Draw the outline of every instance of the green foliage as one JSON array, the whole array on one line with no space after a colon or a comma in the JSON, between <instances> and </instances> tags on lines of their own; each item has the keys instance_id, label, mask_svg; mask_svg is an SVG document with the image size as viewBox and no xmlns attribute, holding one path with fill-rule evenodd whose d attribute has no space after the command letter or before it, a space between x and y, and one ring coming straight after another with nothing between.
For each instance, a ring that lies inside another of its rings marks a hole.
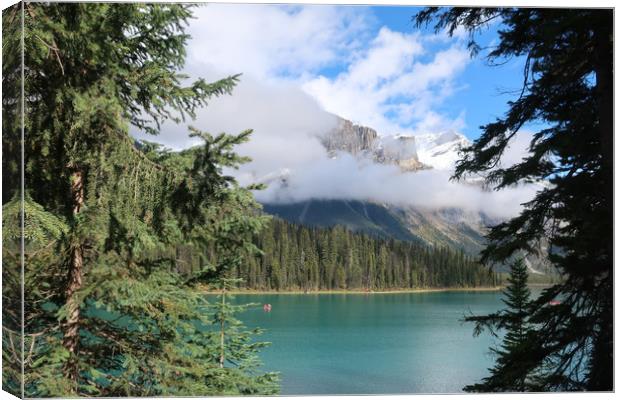
<instances>
[{"instance_id":1,"label":"green foliage","mask_svg":"<svg viewBox=\"0 0 620 400\"><path fill-rule=\"evenodd\" d=\"M17 196L3 206L3 339L4 385L15 394L21 393L21 384L17 383L24 379L26 394L29 389L29 382L38 375L44 375L46 371L34 371L34 367L40 367L41 361L38 357L42 350L48 346L51 332L59 328L49 324L53 317L43 307L60 298L57 289L64 284L65 276L58 262L59 243L69 230L67 224L55 215L45 211L41 205L36 203L26 194L22 202ZM56 353L48 360L50 364L58 365L60 354ZM64 381L56 378L50 378L49 382L57 387ZM21 351L21 330L24 326L24 352ZM22 362L25 367L25 375L21 376ZM21 242L22 238L25 252L21 252ZM21 223L22 208L24 221L23 228ZM24 308L24 319L22 324L22 304ZM21 294L22 282L24 287L23 298Z\"/></svg>"},{"instance_id":2,"label":"green foliage","mask_svg":"<svg viewBox=\"0 0 620 400\"><path fill-rule=\"evenodd\" d=\"M59 239L68 229L67 224L57 217L45 211L41 205L33 201L29 194L25 194L23 201L16 194L11 201L3 205L3 219L2 223L3 227L2 234L4 243L11 243L20 241L22 236L27 246L36 246L48 243ZM24 219L23 230L21 222L22 214L22 207Z\"/></svg>"},{"instance_id":3,"label":"green foliage","mask_svg":"<svg viewBox=\"0 0 620 400\"><path fill-rule=\"evenodd\" d=\"M235 289L242 280L238 279L220 278L211 286L220 292L216 301L212 302L210 308L213 312L213 325L217 328L210 331L213 336L212 342L219 342L218 351L210 354L212 359L215 353L220 369L220 373L224 375L229 374L230 383L224 383L223 393L233 394L237 393L248 394L278 394L278 375L273 373L259 374L253 373L261 365L256 353L270 343L264 342L253 342L251 338L264 332L260 329L247 330L235 315L258 305L253 303L240 305L235 305L230 302L234 297L226 292Z\"/></svg>"},{"instance_id":4,"label":"green foliage","mask_svg":"<svg viewBox=\"0 0 620 400\"><path fill-rule=\"evenodd\" d=\"M203 137L204 144L177 154L146 142L136 144L128 133L129 125L156 134L162 121L187 119L214 97L231 91L238 77L234 76L210 84L201 79L190 83L179 71L184 63L186 36L184 32L193 5L173 4L26 3L24 15L26 113L24 151L27 195L20 205L19 184L11 185L3 198L6 224L4 234L11 239L25 237L27 246L24 253L25 319L25 395L31 397L253 394L274 393L277 389L271 374L256 374L255 352L261 347L250 342L251 334L233 326L231 335L247 338L236 343L239 365L221 370L213 357L217 348L209 329L213 323L204 287L228 269L237 268L245 255L259 251L251 240L265 223L249 190L222 174L222 167L235 167L248 160L235 154L233 147L248 139L250 130L237 135L210 135L192 129L192 134ZM3 245L3 257L17 268L3 268L3 298L19 305L20 254ZM19 122L14 117L2 126L11 128L11 140L3 141L12 154L2 162L11 179L18 179L20 161ZM18 109L19 80L13 74L2 102ZM3 382L17 389L22 357L14 357L8 363L11 372ZM20 314L9 315L3 327L13 335L3 335L8 341L21 331ZM12 36L3 43L13 43L21 33L6 21L2 30ZM21 23L20 9L12 8L6 15ZM8 56L2 70L9 71L16 59ZM21 205L25 210L25 230L20 232ZM78 326L74 336L70 327Z\"/></svg>"},{"instance_id":5,"label":"green foliage","mask_svg":"<svg viewBox=\"0 0 620 400\"><path fill-rule=\"evenodd\" d=\"M2 180L3 204L7 203L15 195L20 191L22 181L21 176L21 154L22 102L21 89L22 85L21 50L22 29L21 4L17 4L3 10L2 15L2 141L3 169Z\"/></svg>"},{"instance_id":6,"label":"green foliage","mask_svg":"<svg viewBox=\"0 0 620 400\"><path fill-rule=\"evenodd\" d=\"M164 189L174 187L194 199L197 193L206 193L189 171L179 171L178 175L164 174L157 179L140 178L156 169L121 168L120 162L102 170L88 188L87 204L100 204L84 211L77 226L65 236L56 233L69 231L56 217L43 211L40 205L27 201L25 209L38 211L29 216L44 233L29 236L56 239L45 243L50 251L27 254L26 284L28 288L27 331L38 338L31 363L27 364L27 392L47 396L63 393L77 393L95 396L224 394L247 393L273 393L277 386L270 377L254 374L255 361L223 373L216 370L214 338L207 332L213 321L209 316L209 304L201 287L223 271L235 267L246 253L253 254L258 250L250 240L262 226L264 218L252 215L256 205L249 191L229 185L220 187L208 197L194 203L198 208L192 211L200 217L190 226L183 225L184 215L172 199L177 193L171 190L167 197ZM78 362L81 377L77 387L63 376L62 367L71 355L64 349L58 332L67 312L62 290L65 280L63 273L71 244L80 235L88 239L87 268L83 277L84 284L78 295L83 312L80 324L80 347ZM136 152L127 149L118 159L129 159ZM10 219L14 204L7 203ZM197 148L188 153L202 153L204 148ZM195 183L191 190L187 186L188 179ZM260 346L248 344L257 352ZM111 192L115 197L104 197Z\"/></svg>"},{"instance_id":7,"label":"green foliage","mask_svg":"<svg viewBox=\"0 0 620 400\"><path fill-rule=\"evenodd\" d=\"M427 8L414 18L418 26L434 21L436 31L447 28L451 35L460 26L470 34L470 48L476 52L475 34L491 19L499 20L499 42L486 56L491 63L498 63L515 56L525 56L522 90L503 117L482 127L482 134L471 146L465 149L456 167L455 179L474 173L485 176L487 185L498 190L523 182L542 181L548 182L525 207L519 216L494 227L488 236L490 244L482 254L486 261L503 261L518 251L529 252L543 236L549 239L549 258L563 277L562 282L545 291L532 306L531 321L537 325L537 340L529 342L528 360L552 372L541 378L540 390L613 390L613 90L613 11L602 9L496 8ZM511 139L519 134L522 127L530 122L543 127L533 134L528 155L513 166L502 166L501 157ZM558 296L563 299L562 306L550 307L548 302Z\"/></svg>"},{"instance_id":8,"label":"green foliage","mask_svg":"<svg viewBox=\"0 0 620 400\"><path fill-rule=\"evenodd\" d=\"M522 260L517 260L511 265L507 288L503 292L506 309L487 315L466 317L465 321L475 323L474 335L478 335L487 328L496 338L500 333L503 335L501 348L490 348L496 358L495 365L489 369L490 376L483 379L481 383L467 386L464 390L472 392L496 392L500 391L515 392L535 391L541 389L534 381L539 374L536 363L530 360L529 347L529 341L536 340L533 324L529 322L531 302L531 293L528 287L528 277L527 268Z\"/></svg>"},{"instance_id":9,"label":"green foliage","mask_svg":"<svg viewBox=\"0 0 620 400\"><path fill-rule=\"evenodd\" d=\"M313 228L292 224L274 217L268 226L254 237L254 244L263 251L260 257L250 256L233 271L233 276L242 278L247 288L265 290L305 290L365 289L374 290L415 288L482 287L497 285L497 275L463 253L443 247L437 248L421 245L417 243L383 239L364 234L352 232L341 226L329 228Z\"/></svg>"},{"instance_id":10,"label":"green foliage","mask_svg":"<svg viewBox=\"0 0 620 400\"><path fill-rule=\"evenodd\" d=\"M3 165L2 188L3 197L2 246L2 389L18 397L23 397L23 386L22 363L25 355L22 346L22 342L26 350L32 341L22 335L22 299L22 279L23 261L20 251L23 228L21 223L22 213L20 201L24 194L22 190L22 163L21 154L22 102L21 89L22 83L21 52L22 27L21 4L17 4L2 10L2 159ZM42 237L49 233L43 230L38 232Z\"/></svg>"}]
</instances>

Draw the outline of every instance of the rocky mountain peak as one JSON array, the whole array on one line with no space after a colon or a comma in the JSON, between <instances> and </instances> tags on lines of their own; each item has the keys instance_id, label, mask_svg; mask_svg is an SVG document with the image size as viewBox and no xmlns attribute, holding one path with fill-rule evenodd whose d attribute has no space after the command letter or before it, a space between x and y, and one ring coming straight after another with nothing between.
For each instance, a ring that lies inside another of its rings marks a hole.
<instances>
[{"instance_id":1,"label":"rocky mountain peak","mask_svg":"<svg viewBox=\"0 0 620 400\"><path fill-rule=\"evenodd\" d=\"M343 151L355 155L366 152L374 152L377 147L378 141L378 134L374 129L367 127L354 124L350 121L342 118L338 118L338 123L337 127L325 135L321 137L321 141L330 155L334 155L337 151Z\"/></svg>"},{"instance_id":2,"label":"rocky mountain peak","mask_svg":"<svg viewBox=\"0 0 620 400\"><path fill-rule=\"evenodd\" d=\"M357 125L346 119L340 118L337 127L330 132L320 138L322 143L331 156L335 156L337 152L346 152L355 156L368 157L379 163L386 164L393 164L398 166L404 171L413 171L429 167L420 162L417 152L415 137L402 135L394 136L380 137L374 129L365 126Z\"/></svg>"}]
</instances>

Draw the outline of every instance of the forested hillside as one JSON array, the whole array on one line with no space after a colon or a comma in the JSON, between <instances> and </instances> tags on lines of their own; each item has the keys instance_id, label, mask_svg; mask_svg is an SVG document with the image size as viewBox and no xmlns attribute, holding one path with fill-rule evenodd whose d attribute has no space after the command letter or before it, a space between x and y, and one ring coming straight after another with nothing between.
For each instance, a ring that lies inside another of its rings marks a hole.
<instances>
[{"instance_id":1,"label":"forested hillside","mask_svg":"<svg viewBox=\"0 0 620 400\"><path fill-rule=\"evenodd\" d=\"M445 247L435 248L416 243L386 239L354 232L339 226L328 228L310 228L274 218L268 226L255 237L255 242L264 254L259 257L250 257L234 271L237 277L243 278L248 288L266 290L304 290L359 289L380 290L385 289L494 286L498 283L498 276L466 254Z\"/></svg>"}]
</instances>

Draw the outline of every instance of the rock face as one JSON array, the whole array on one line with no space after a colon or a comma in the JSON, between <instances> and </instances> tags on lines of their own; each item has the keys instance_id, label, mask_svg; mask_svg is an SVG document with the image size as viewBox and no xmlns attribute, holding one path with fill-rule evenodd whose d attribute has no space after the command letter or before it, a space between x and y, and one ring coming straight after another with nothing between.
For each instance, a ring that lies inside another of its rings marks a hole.
<instances>
[{"instance_id":1,"label":"rock face","mask_svg":"<svg viewBox=\"0 0 620 400\"><path fill-rule=\"evenodd\" d=\"M381 138L380 146L379 147L375 154L375 161L385 164L394 164L399 166L404 171L414 171L427 168L430 168L421 162L418 157L415 137L411 136L394 136Z\"/></svg>"},{"instance_id":2,"label":"rock face","mask_svg":"<svg viewBox=\"0 0 620 400\"><path fill-rule=\"evenodd\" d=\"M367 127L355 125L350 121L339 118L338 126L333 130L320 138L322 143L325 147L330 155L335 155L336 152L341 151L347 152L353 155L365 153L372 153L376 150L378 143L378 137L377 133L374 129Z\"/></svg>"},{"instance_id":3,"label":"rock face","mask_svg":"<svg viewBox=\"0 0 620 400\"><path fill-rule=\"evenodd\" d=\"M331 156L336 156L336 152L346 152L359 157L367 157L379 163L386 164L393 164L398 166L404 171L415 171L429 167L420 162L417 153L415 137L409 136L379 137L376 131L371 128L354 124L346 119L339 118L339 122L337 127L320 138L321 142Z\"/></svg>"}]
</instances>

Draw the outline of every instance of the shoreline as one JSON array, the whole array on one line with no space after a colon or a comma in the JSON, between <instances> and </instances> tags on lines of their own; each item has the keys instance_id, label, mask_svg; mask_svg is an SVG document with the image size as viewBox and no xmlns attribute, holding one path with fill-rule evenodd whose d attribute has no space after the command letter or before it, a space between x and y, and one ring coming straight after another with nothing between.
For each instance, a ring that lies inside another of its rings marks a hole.
<instances>
[{"instance_id":1,"label":"shoreline","mask_svg":"<svg viewBox=\"0 0 620 400\"><path fill-rule=\"evenodd\" d=\"M423 293L442 292L496 292L504 289L504 286L498 286L494 287L483 287L461 288L414 288L370 291L345 289L339 290L315 290L311 291L295 290L285 290L281 291L271 290L243 289L239 289L227 291L228 294L235 295L243 294L252 295L270 295L274 294L295 295L305 294L310 295L335 294L356 294L360 295L385 294ZM219 294L219 291L207 290L206 294Z\"/></svg>"}]
</instances>

